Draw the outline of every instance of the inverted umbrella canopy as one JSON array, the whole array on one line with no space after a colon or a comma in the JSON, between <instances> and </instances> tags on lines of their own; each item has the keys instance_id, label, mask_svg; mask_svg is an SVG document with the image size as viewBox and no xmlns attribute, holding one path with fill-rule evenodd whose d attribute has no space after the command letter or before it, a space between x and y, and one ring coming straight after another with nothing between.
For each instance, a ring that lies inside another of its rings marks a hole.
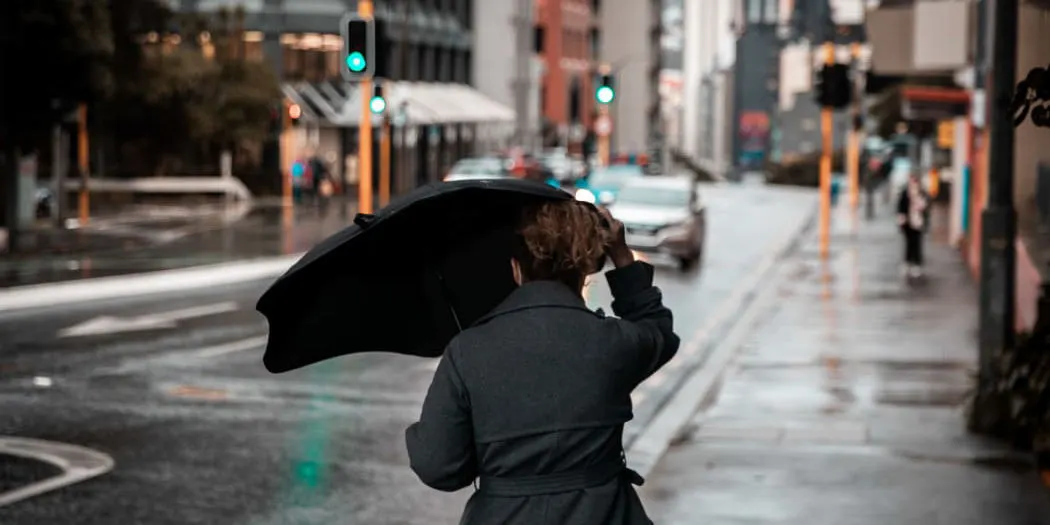
<instances>
[{"instance_id":1,"label":"inverted umbrella canopy","mask_svg":"<svg viewBox=\"0 0 1050 525\"><path fill-rule=\"evenodd\" d=\"M267 319L270 330L263 362L269 372L285 372L340 355L381 351L436 358L456 334L495 307L515 288L510 265L514 223L523 209L530 204L572 199L568 193L541 183L517 179L455 181L430 184L405 195L373 215L357 215L354 224L316 245L264 292L256 307Z\"/></svg>"}]
</instances>

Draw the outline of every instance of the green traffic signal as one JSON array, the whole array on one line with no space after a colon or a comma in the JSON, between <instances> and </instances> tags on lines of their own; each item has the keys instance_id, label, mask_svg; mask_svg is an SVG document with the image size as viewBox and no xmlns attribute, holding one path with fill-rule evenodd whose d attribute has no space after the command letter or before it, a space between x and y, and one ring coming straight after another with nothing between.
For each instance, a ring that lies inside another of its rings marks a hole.
<instances>
[{"instance_id":1,"label":"green traffic signal","mask_svg":"<svg viewBox=\"0 0 1050 525\"><path fill-rule=\"evenodd\" d=\"M370 101L369 105L371 110L374 114L380 114L384 112L386 108L386 102L384 98L380 96L374 96Z\"/></svg>"},{"instance_id":2,"label":"green traffic signal","mask_svg":"<svg viewBox=\"0 0 1050 525\"><path fill-rule=\"evenodd\" d=\"M350 53L346 60L347 65L350 71L356 73L360 73L366 69L366 60L362 53L356 51L351 53Z\"/></svg>"},{"instance_id":3,"label":"green traffic signal","mask_svg":"<svg viewBox=\"0 0 1050 525\"><path fill-rule=\"evenodd\" d=\"M615 97L615 93L612 87L608 86L600 86L596 91L595 96L598 103L604 104L608 104L612 102Z\"/></svg>"}]
</instances>

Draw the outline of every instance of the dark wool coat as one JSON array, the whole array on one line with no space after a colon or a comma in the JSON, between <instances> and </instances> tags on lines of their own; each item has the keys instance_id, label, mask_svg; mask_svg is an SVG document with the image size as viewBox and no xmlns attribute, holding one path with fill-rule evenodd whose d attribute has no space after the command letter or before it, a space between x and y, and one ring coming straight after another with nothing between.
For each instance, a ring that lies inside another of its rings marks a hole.
<instances>
[{"instance_id":1,"label":"dark wool coat","mask_svg":"<svg viewBox=\"0 0 1050 525\"><path fill-rule=\"evenodd\" d=\"M613 310L620 320L589 310L581 296L557 281L526 282L493 311L457 336L448 346L425 399L420 420L405 431L411 468L425 484L442 491L456 491L477 482L479 487L466 506L461 524L582 525L638 525L651 524L632 485L641 483L641 478L625 467L622 449L623 424L633 417L630 394L637 385L669 361L681 343L673 331L672 312L663 306L661 293L653 284L653 267L642 261L606 273L613 296Z\"/></svg>"}]
</instances>

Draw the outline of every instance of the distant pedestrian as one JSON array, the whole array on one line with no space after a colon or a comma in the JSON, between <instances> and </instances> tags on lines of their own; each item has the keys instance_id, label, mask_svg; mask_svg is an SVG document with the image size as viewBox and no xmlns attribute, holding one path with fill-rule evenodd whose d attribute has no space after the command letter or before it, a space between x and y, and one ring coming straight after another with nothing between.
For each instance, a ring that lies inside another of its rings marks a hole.
<instances>
[{"instance_id":1,"label":"distant pedestrian","mask_svg":"<svg viewBox=\"0 0 1050 525\"><path fill-rule=\"evenodd\" d=\"M922 275L923 255L923 234L928 226L930 196L924 191L919 175L914 173L909 178L906 187L902 190L898 201L897 220L905 240L905 264L904 269L909 276L916 277Z\"/></svg>"},{"instance_id":2,"label":"distant pedestrian","mask_svg":"<svg viewBox=\"0 0 1050 525\"><path fill-rule=\"evenodd\" d=\"M423 405L420 421L407 428L406 437L410 465L423 482L437 490L453 492L479 482L460 523L464 525L652 525L633 486L643 483L640 476L626 467L623 451L623 425L632 418L631 391L670 360L679 348L671 311L663 305L660 291L653 286L653 267L634 259L620 222L584 203L571 200L544 204L526 212L518 226L508 271L519 286L500 305L457 335L444 352ZM589 309L581 293L589 275L602 269L606 255L616 267L605 275L613 295L613 309L619 318L610 318Z\"/></svg>"}]
</instances>

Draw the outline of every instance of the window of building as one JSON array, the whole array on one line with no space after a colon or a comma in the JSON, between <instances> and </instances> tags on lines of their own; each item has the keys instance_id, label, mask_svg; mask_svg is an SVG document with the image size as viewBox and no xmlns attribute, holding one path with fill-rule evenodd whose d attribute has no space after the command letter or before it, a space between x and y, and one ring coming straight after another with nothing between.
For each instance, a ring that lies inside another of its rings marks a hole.
<instances>
[{"instance_id":1,"label":"window of building","mask_svg":"<svg viewBox=\"0 0 1050 525\"><path fill-rule=\"evenodd\" d=\"M765 23L770 24L775 24L779 21L777 20L778 14L778 4L779 0L764 0L765 4Z\"/></svg>"},{"instance_id":2,"label":"window of building","mask_svg":"<svg viewBox=\"0 0 1050 525\"><path fill-rule=\"evenodd\" d=\"M600 30L592 28L590 31L589 40L589 46L590 56L591 60L598 60L600 57Z\"/></svg>"},{"instance_id":3,"label":"window of building","mask_svg":"<svg viewBox=\"0 0 1050 525\"><path fill-rule=\"evenodd\" d=\"M533 48L534 52L541 55L544 51L545 28L539 25L535 25L533 33Z\"/></svg>"},{"instance_id":4,"label":"window of building","mask_svg":"<svg viewBox=\"0 0 1050 525\"><path fill-rule=\"evenodd\" d=\"M282 48L284 72L284 78L317 82L340 77L339 61L342 45L341 38L337 35L307 34L283 34L280 40Z\"/></svg>"},{"instance_id":5,"label":"window of building","mask_svg":"<svg viewBox=\"0 0 1050 525\"><path fill-rule=\"evenodd\" d=\"M748 22L756 24L761 23L762 11L762 7L761 0L742 0L747 3Z\"/></svg>"}]
</instances>

